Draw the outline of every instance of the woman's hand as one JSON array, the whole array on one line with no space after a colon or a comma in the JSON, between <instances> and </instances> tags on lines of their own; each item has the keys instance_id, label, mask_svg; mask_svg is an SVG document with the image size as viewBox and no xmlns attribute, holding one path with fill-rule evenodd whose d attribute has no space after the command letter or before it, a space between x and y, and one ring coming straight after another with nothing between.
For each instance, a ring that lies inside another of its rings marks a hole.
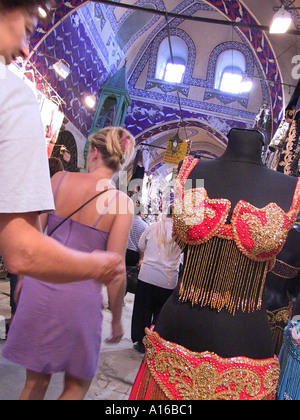
<instances>
[{"instance_id":1,"label":"woman's hand","mask_svg":"<svg viewBox=\"0 0 300 420\"><path fill-rule=\"evenodd\" d=\"M106 343L115 344L119 343L124 335L124 331L122 323L122 321L116 322L112 321L112 330L111 337L106 339L105 341Z\"/></svg>"}]
</instances>

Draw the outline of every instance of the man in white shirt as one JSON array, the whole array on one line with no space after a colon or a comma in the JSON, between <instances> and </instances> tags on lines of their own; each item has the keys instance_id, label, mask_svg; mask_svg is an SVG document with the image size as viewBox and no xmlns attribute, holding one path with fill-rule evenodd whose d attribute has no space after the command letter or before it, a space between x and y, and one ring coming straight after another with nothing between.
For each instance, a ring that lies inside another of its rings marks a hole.
<instances>
[{"instance_id":1,"label":"man in white shirt","mask_svg":"<svg viewBox=\"0 0 300 420\"><path fill-rule=\"evenodd\" d=\"M54 209L45 141L38 104L33 94L25 83L12 74L6 67L18 56L26 57L28 53L28 37L34 33L38 20L38 6L46 9L50 2L46 0L0 0L0 143L1 168L0 173L0 254L4 258L8 271L20 275L29 275L41 280L52 282L62 278L64 282L79 281L92 278L97 279L106 284L124 276L125 267L121 257L113 253L99 252L88 254L67 248L39 231L39 214Z\"/></svg>"},{"instance_id":2,"label":"man in white shirt","mask_svg":"<svg viewBox=\"0 0 300 420\"><path fill-rule=\"evenodd\" d=\"M141 236L148 227L148 225L143 219L140 211L138 208L138 214L134 215L133 223L131 228L127 246L126 261L126 266L134 266L138 264L140 259L139 241ZM140 206L140 202L136 202L136 206Z\"/></svg>"},{"instance_id":3,"label":"man in white shirt","mask_svg":"<svg viewBox=\"0 0 300 420\"><path fill-rule=\"evenodd\" d=\"M138 246L140 238L144 231L147 229L148 225L142 218L140 211L139 214L135 215L134 216L133 222L130 233L127 246L126 255L127 284L126 293L136 293L137 275L139 270L138 266L140 259L140 251Z\"/></svg>"}]
</instances>

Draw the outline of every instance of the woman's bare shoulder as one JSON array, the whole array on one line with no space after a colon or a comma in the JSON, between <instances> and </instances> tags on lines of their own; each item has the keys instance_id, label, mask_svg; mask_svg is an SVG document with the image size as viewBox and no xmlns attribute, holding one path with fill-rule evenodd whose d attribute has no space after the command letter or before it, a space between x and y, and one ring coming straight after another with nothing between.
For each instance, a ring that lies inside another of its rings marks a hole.
<instances>
[{"instance_id":1,"label":"woman's bare shoulder","mask_svg":"<svg viewBox=\"0 0 300 420\"><path fill-rule=\"evenodd\" d=\"M128 214L133 215L134 213L134 205L132 200L125 192L121 191L119 191L118 194L118 200L120 208L121 208L125 211L120 212L120 214Z\"/></svg>"}]
</instances>

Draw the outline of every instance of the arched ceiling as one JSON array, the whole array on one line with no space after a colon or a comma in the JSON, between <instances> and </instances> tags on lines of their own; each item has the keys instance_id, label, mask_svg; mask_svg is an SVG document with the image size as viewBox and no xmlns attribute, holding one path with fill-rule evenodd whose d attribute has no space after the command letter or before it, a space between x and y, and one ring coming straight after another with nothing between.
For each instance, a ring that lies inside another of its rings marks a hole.
<instances>
[{"instance_id":1,"label":"arched ceiling","mask_svg":"<svg viewBox=\"0 0 300 420\"><path fill-rule=\"evenodd\" d=\"M298 55L299 45L299 36L294 34L271 35L257 26L269 26L274 13L273 7L282 5L280 0L233 0L229 1L217 0L137 0L128 0L120 2L177 14L168 18L170 35L182 37L188 48L188 63L183 83L178 86L159 82L155 77L156 60L159 46L168 33L164 16L99 2L77 0L57 1L57 7L51 21L43 23L31 40L33 50L30 60L65 101L64 111L66 116L84 136L88 135L94 112L87 111L81 104L79 92L90 92L98 96L102 84L126 63L129 91L132 102L124 125L135 135L138 143L144 142L166 148L167 140L181 127L183 137L187 133L192 142L192 151L201 153L204 157L214 157L220 155L226 146L226 135L233 126L252 128L256 116L262 104L267 102L272 113L273 131L280 120L280 114L287 104L297 83L292 74L292 58ZM220 96L215 92L213 84L216 59L225 48L236 48L244 53L247 60L247 74L253 78L254 86L250 94L238 100L227 95ZM52 68L53 63L48 54L65 60L71 65L71 74L66 81L58 80ZM233 22L231 26L183 19L182 15ZM151 148L152 168L161 165L163 149ZM299 11L293 11L294 30L300 28ZM300 6L300 0L296 0L293 6ZM238 27L241 22L249 26ZM181 106L181 119L179 111Z\"/></svg>"}]
</instances>

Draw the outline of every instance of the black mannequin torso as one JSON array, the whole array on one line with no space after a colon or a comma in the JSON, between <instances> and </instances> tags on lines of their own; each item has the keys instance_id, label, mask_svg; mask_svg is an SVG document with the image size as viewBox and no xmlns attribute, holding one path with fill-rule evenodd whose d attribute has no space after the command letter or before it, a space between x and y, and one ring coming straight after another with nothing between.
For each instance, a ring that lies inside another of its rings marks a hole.
<instances>
[{"instance_id":1,"label":"black mannequin torso","mask_svg":"<svg viewBox=\"0 0 300 420\"><path fill-rule=\"evenodd\" d=\"M178 303L178 290L176 290L163 308L155 328L162 338L176 343L196 352L211 351L223 358L243 356L255 359L264 359L273 357L274 353L271 333L266 314L264 310L247 313L239 311L233 316L225 310L218 312L207 307L193 307L188 303ZM231 203L231 211L241 199L246 201L258 208L262 208L273 201L286 212L290 210L297 180L269 169L262 164L261 157L263 142L262 135L254 130L243 130L235 129L230 132L227 150L221 157L212 161L200 161L189 176L194 188L199 187L199 180L203 179L205 188L210 199L227 198Z\"/></svg>"},{"instance_id":2,"label":"black mannequin torso","mask_svg":"<svg viewBox=\"0 0 300 420\"><path fill-rule=\"evenodd\" d=\"M275 202L286 212L290 209L297 181L296 178L290 177L274 171L268 168L262 163L261 156L263 143L258 132L250 130L236 130L230 132L228 146L225 153L219 158L211 161L200 161L191 174L189 178L193 181L193 189L200 180L204 180L204 185L210 199L219 198L225 198L230 200L231 204L231 212L239 200L244 200L258 208L262 208L271 202Z\"/></svg>"}]
</instances>

